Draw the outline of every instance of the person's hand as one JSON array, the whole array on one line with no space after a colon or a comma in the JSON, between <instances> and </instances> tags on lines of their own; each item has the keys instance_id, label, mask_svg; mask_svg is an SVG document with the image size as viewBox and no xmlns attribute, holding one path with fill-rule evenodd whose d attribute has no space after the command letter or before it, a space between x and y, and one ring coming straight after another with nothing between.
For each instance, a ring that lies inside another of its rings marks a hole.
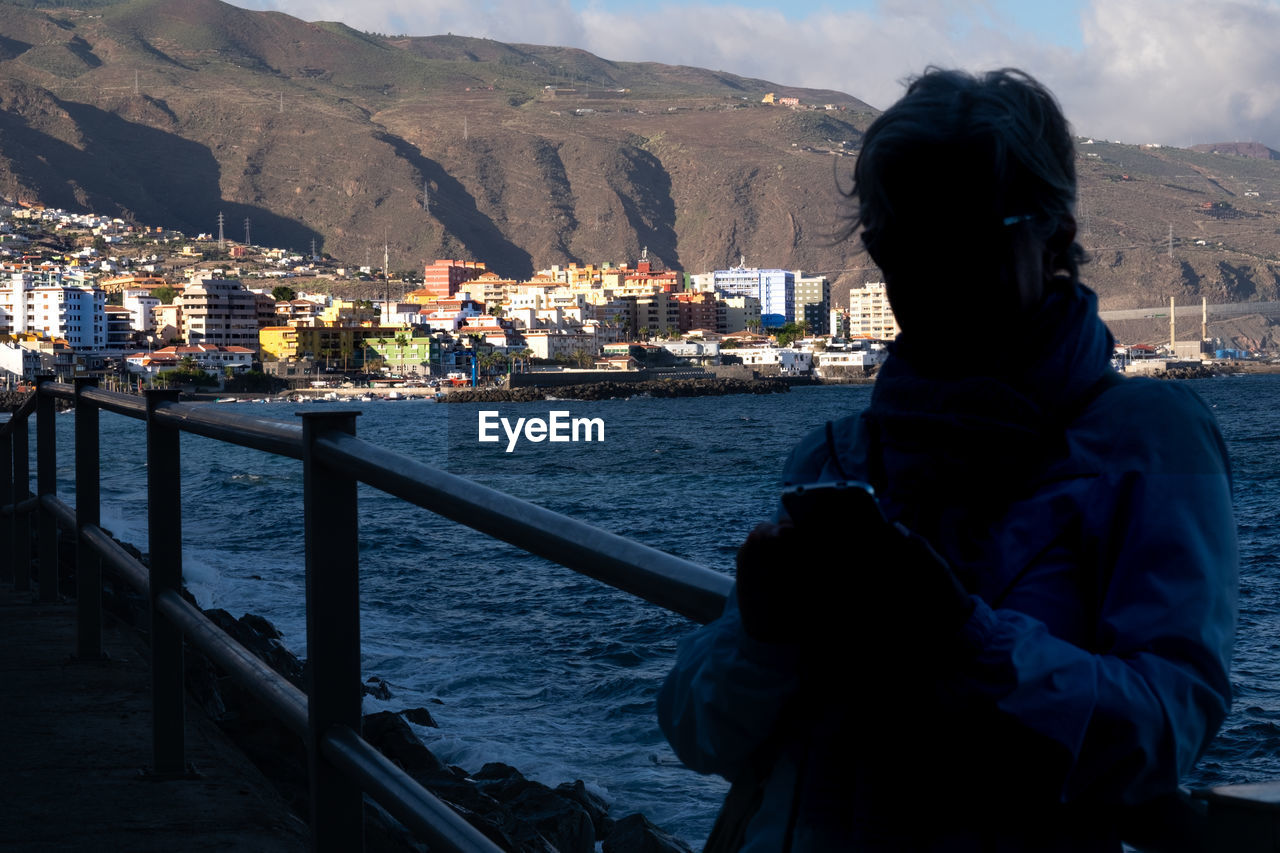
<instances>
[{"instance_id":1,"label":"person's hand","mask_svg":"<svg viewBox=\"0 0 1280 853\"><path fill-rule=\"evenodd\" d=\"M891 655L896 648L909 655L956 633L972 613L973 602L944 559L922 538L899 525L876 522L861 530L851 525L843 542L836 529L805 530L803 525L786 521L761 524L752 530L737 553L737 597L744 628L751 638L768 643L836 643L875 647Z\"/></svg>"},{"instance_id":2,"label":"person's hand","mask_svg":"<svg viewBox=\"0 0 1280 853\"><path fill-rule=\"evenodd\" d=\"M794 561L804 558L799 552L801 541L789 520L779 523L761 523L752 530L737 552L737 598L743 625L748 635L759 641L774 643L795 643L802 639L807 609L812 609L813 588L793 571Z\"/></svg>"}]
</instances>

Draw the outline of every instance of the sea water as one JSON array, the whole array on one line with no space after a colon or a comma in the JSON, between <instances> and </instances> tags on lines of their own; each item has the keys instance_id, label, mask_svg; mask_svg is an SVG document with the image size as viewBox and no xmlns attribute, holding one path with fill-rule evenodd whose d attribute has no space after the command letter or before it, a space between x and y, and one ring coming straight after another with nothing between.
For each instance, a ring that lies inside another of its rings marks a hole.
<instances>
[{"instance_id":1,"label":"sea water","mask_svg":"<svg viewBox=\"0 0 1280 853\"><path fill-rule=\"evenodd\" d=\"M442 759L473 771L488 761L503 761L548 785L580 778L612 802L615 817L638 811L696 845L706 836L727 785L681 768L657 729L653 701L679 639L697 627L692 622L363 486L359 494L363 674L390 682L391 700L366 699L366 712L428 705L440 728L414 728ZM375 443L718 570L729 571L739 542L775 508L780 468L791 446L810 429L866 406L871 391L867 386L805 387L780 395L558 402L497 406L401 401L358 404L357 434ZM1214 408L1232 452L1242 556L1241 624L1233 675L1237 706L1190 783L1195 786L1280 778L1280 669L1275 651L1280 629L1280 480L1280 425L1272 414L1280 403L1280 376L1246 376L1194 381L1193 386ZM300 463L187 435L182 438L184 575L201 606L260 614L276 624L295 653L306 655ZM145 455L140 422L102 413L102 524L146 550ZM547 417L553 410L602 421L604 442L523 442L513 450L475 440L479 411L492 409L510 417ZM226 409L294 421L296 412L348 409L337 403L243 404ZM73 500L70 415L59 418L60 492ZM1167 425L1135 423L1133 429L1163 430Z\"/></svg>"}]
</instances>

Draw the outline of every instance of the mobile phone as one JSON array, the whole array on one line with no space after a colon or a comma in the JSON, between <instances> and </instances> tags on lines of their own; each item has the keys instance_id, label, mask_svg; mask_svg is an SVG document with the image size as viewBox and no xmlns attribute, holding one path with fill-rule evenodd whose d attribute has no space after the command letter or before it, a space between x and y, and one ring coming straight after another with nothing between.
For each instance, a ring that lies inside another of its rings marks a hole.
<instances>
[{"instance_id":1,"label":"mobile phone","mask_svg":"<svg viewBox=\"0 0 1280 853\"><path fill-rule=\"evenodd\" d=\"M865 525L869 523L888 523L884 516L872 486L866 482L855 480L833 480L794 485L784 489L781 496L782 506L794 525L807 527L811 525L840 525L834 529L847 529L847 525Z\"/></svg>"}]
</instances>

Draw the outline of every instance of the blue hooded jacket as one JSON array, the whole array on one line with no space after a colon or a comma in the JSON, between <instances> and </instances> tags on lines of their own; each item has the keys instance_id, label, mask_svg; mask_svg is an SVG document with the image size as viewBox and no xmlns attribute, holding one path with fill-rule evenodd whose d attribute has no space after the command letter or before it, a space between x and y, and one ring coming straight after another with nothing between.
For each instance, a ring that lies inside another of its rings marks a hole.
<instances>
[{"instance_id":1,"label":"blue hooded jacket","mask_svg":"<svg viewBox=\"0 0 1280 853\"><path fill-rule=\"evenodd\" d=\"M1040 345L1020 363L996 375L920 370L903 335L881 373L868 411L809 434L792 452L783 476L786 484L857 477L876 483L887 515L929 538L973 597L974 609L958 636L930 653L903 660L914 627L908 580L898 601L864 601L858 597L860 572L893 572L901 567L860 563L856 532L829 565L843 580L815 588L815 616L875 625L874 648L759 643L745 633L732 595L723 616L686 639L659 698L659 722L680 759L693 769L734 780L755 770L765 775L763 802L748 827L745 850L1118 851L1137 814L1170 796L1216 732L1230 705L1229 661L1235 631L1238 562L1227 452L1210 410L1183 384L1137 379L1103 383L1112 344L1090 291L1076 285L1048 299L1039 319Z\"/></svg>"}]
</instances>

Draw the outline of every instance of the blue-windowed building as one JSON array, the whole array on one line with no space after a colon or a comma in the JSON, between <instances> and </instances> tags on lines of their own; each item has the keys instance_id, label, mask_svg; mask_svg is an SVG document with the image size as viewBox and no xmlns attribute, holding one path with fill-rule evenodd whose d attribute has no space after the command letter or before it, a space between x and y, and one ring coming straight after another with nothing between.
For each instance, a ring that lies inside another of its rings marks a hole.
<instances>
[{"instance_id":1,"label":"blue-windowed building","mask_svg":"<svg viewBox=\"0 0 1280 853\"><path fill-rule=\"evenodd\" d=\"M740 266L725 270L718 270L713 273L713 286L718 293L734 296L751 296L759 299L761 311L761 323L763 328L776 328L795 320L795 287L796 275L793 271L778 269L764 270Z\"/></svg>"}]
</instances>

